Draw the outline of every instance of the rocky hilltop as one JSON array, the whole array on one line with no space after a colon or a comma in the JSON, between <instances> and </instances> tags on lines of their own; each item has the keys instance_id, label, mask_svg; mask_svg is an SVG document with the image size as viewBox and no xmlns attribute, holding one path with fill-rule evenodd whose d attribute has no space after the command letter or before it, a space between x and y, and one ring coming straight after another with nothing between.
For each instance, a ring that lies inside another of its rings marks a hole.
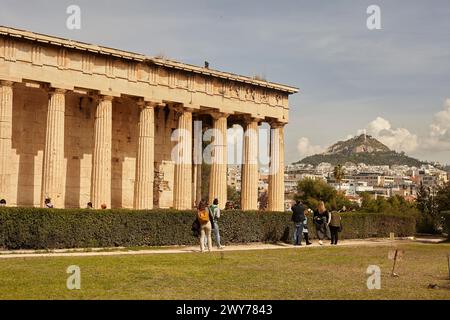
<instances>
[{"instance_id":1,"label":"rocky hilltop","mask_svg":"<svg viewBox=\"0 0 450 320\"><path fill-rule=\"evenodd\" d=\"M420 167L423 163L422 161L408 156L403 152L399 153L390 149L385 145L371 136L362 134L345 141L340 141L332 145L323 153L309 156L295 163L299 163L317 165L323 162L331 163L332 165L343 164L350 162L357 164L360 163L364 163L368 165L404 165Z\"/></svg>"}]
</instances>

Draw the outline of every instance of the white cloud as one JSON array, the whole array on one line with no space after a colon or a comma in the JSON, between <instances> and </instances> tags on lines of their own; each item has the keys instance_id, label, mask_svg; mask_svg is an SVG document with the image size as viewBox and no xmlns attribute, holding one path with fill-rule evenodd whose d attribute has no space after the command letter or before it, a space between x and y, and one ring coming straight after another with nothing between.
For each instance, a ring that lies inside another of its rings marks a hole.
<instances>
[{"instance_id":1,"label":"white cloud","mask_svg":"<svg viewBox=\"0 0 450 320\"><path fill-rule=\"evenodd\" d=\"M408 130L404 128L393 128L390 122L382 117L378 117L367 125L365 129L367 134L371 135L392 149L398 151L412 152L417 151L439 152L446 151L450 151L450 98L445 101L443 110L435 114L433 118L433 122L429 125L429 131L427 135L419 137ZM358 130L358 134L362 134L365 130Z\"/></svg>"},{"instance_id":2,"label":"white cloud","mask_svg":"<svg viewBox=\"0 0 450 320\"><path fill-rule=\"evenodd\" d=\"M300 156L304 157L324 152L326 148L318 145L312 145L309 140L309 139L305 137L301 137L298 141L297 146Z\"/></svg>"},{"instance_id":3,"label":"white cloud","mask_svg":"<svg viewBox=\"0 0 450 320\"><path fill-rule=\"evenodd\" d=\"M381 117L377 117L377 118L368 124L365 129L367 134L372 136L390 148L390 149L398 151L411 152L415 151L419 147L418 139L417 135L411 133L408 129L402 128L393 128L389 121ZM364 133L364 129L358 131L358 135Z\"/></svg>"},{"instance_id":4,"label":"white cloud","mask_svg":"<svg viewBox=\"0 0 450 320\"><path fill-rule=\"evenodd\" d=\"M439 112L434 115L433 121L429 128L430 128L429 135L423 139L422 146L424 150L433 151L450 151L450 99L447 99L444 105L444 110Z\"/></svg>"}]
</instances>

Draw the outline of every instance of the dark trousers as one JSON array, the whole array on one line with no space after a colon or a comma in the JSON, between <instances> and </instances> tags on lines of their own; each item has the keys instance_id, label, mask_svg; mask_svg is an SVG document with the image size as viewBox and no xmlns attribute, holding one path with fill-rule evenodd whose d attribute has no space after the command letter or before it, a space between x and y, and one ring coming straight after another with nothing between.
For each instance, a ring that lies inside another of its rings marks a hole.
<instances>
[{"instance_id":1,"label":"dark trousers","mask_svg":"<svg viewBox=\"0 0 450 320\"><path fill-rule=\"evenodd\" d=\"M339 228L340 227L331 226L329 226L331 235L331 244L336 244L336 246L338 242Z\"/></svg>"},{"instance_id":2,"label":"dark trousers","mask_svg":"<svg viewBox=\"0 0 450 320\"><path fill-rule=\"evenodd\" d=\"M309 233L307 232L305 233L304 231L303 236L307 244L310 243L309 238Z\"/></svg>"},{"instance_id":3,"label":"dark trousers","mask_svg":"<svg viewBox=\"0 0 450 320\"><path fill-rule=\"evenodd\" d=\"M319 240L323 240L324 238L331 239L331 237L329 227L327 227L325 222L322 224L316 224L316 228L317 236Z\"/></svg>"},{"instance_id":4,"label":"dark trousers","mask_svg":"<svg viewBox=\"0 0 450 320\"><path fill-rule=\"evenodd\" d=\"M294 223L294 245L300 245L302 240L303 230L303 223Z\"/></svg>"},{"instance_id":5,"label":"dark trousers","mask_svg":"<svg viewBox=\"0 0 450 320\"><path fill-rule=\"evenodd\" d=\"M316 223L315 225L316 227L317 236L319 240L323 240L326 237L328 240L332 238L331 237L329 226L328 228L326 220L327 219L323 218L321 224Z\"/></svg>"}]
</instances>

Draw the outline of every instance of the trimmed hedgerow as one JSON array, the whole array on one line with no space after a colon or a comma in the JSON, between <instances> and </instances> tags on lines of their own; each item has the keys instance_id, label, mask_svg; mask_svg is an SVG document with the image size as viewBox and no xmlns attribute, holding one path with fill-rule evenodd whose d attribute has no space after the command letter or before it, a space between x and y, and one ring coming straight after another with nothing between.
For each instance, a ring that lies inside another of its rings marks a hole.
<instances>
[{"instance_id":1,"label":"trimmed hedgerow","mask_svg":"<svg viewBox=\"0 0 450 320\"><path fill-rule=\"evenodd\" d=\"M62 210L33 208L0 208L0 247L8 249L41 249L134 246L151 246L190 245L198 243L198 239L192 235L191 226L197 214L193 211L181 211L157 209L144 211L130 210L106 210L66 209ZM220 223L221 236L225 243L275 242L280 241L290 242L292 238L291 213L274 212L242 211L223 211ZM415 228L415 219L411 217L375 213L344 213L343 218L343 231L340 238L353 238L386 237L392 231L398 236L408 236L414 234ZM314 226L310 225L309 228L312 239L315 234Z\"/></svg>"},{"instance_id":2,"label":"trimmed hedgerow","mask_svg":"<svg viewBox=\"0 0 450 320\"><path fill-rule=\"evenodd\" d=\"M444 219L444 233L445 231L448 235L448 239L450 240L450 211L444 211L442 212Z\"/></svg>"}]
</instances>

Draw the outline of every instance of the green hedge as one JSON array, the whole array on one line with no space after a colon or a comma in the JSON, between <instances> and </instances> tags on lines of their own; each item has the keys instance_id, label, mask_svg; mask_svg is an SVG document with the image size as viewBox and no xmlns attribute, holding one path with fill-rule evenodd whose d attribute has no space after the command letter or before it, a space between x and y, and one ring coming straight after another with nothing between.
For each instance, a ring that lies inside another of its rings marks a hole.
<instances>
[{"instance_id":1,"label":"green hedge","mask_svg":"<svg viewBox=\"0 0 450 320\"><path fill-rule=\"evenodd\" d=\"M442 213L444 217L444 233L445 231L448 235L449 241L450 239L450 211L443 211Z\"/></svg>"},{"instance_id":2,"label":"green hedge","mask_svg":"<svg viewBox=\"0 0 450 320\"><path fill-rule=\"evenodd\" d=\"M30 208L0 208L0 247L8 249L39 249L140 246L192 245L199 242L192 234L191 226L196 216L195 211L153 210L145 211L123 210L105 210L101 211L78 209L67 209L63 210ZM221 236L225 244L230 243L270 242L280 241L291 242L292 232L291 214L287 213L248 211L224 211L220 223ZM415 224L414 218L383 214L353 213L343 214L343 227L342 238L349 238L386 237L392 231L398 236L408 236L414 234ZM312 238L314 238L315 230L311 224L310 229Z\"/></svg>"}]
</instances>

